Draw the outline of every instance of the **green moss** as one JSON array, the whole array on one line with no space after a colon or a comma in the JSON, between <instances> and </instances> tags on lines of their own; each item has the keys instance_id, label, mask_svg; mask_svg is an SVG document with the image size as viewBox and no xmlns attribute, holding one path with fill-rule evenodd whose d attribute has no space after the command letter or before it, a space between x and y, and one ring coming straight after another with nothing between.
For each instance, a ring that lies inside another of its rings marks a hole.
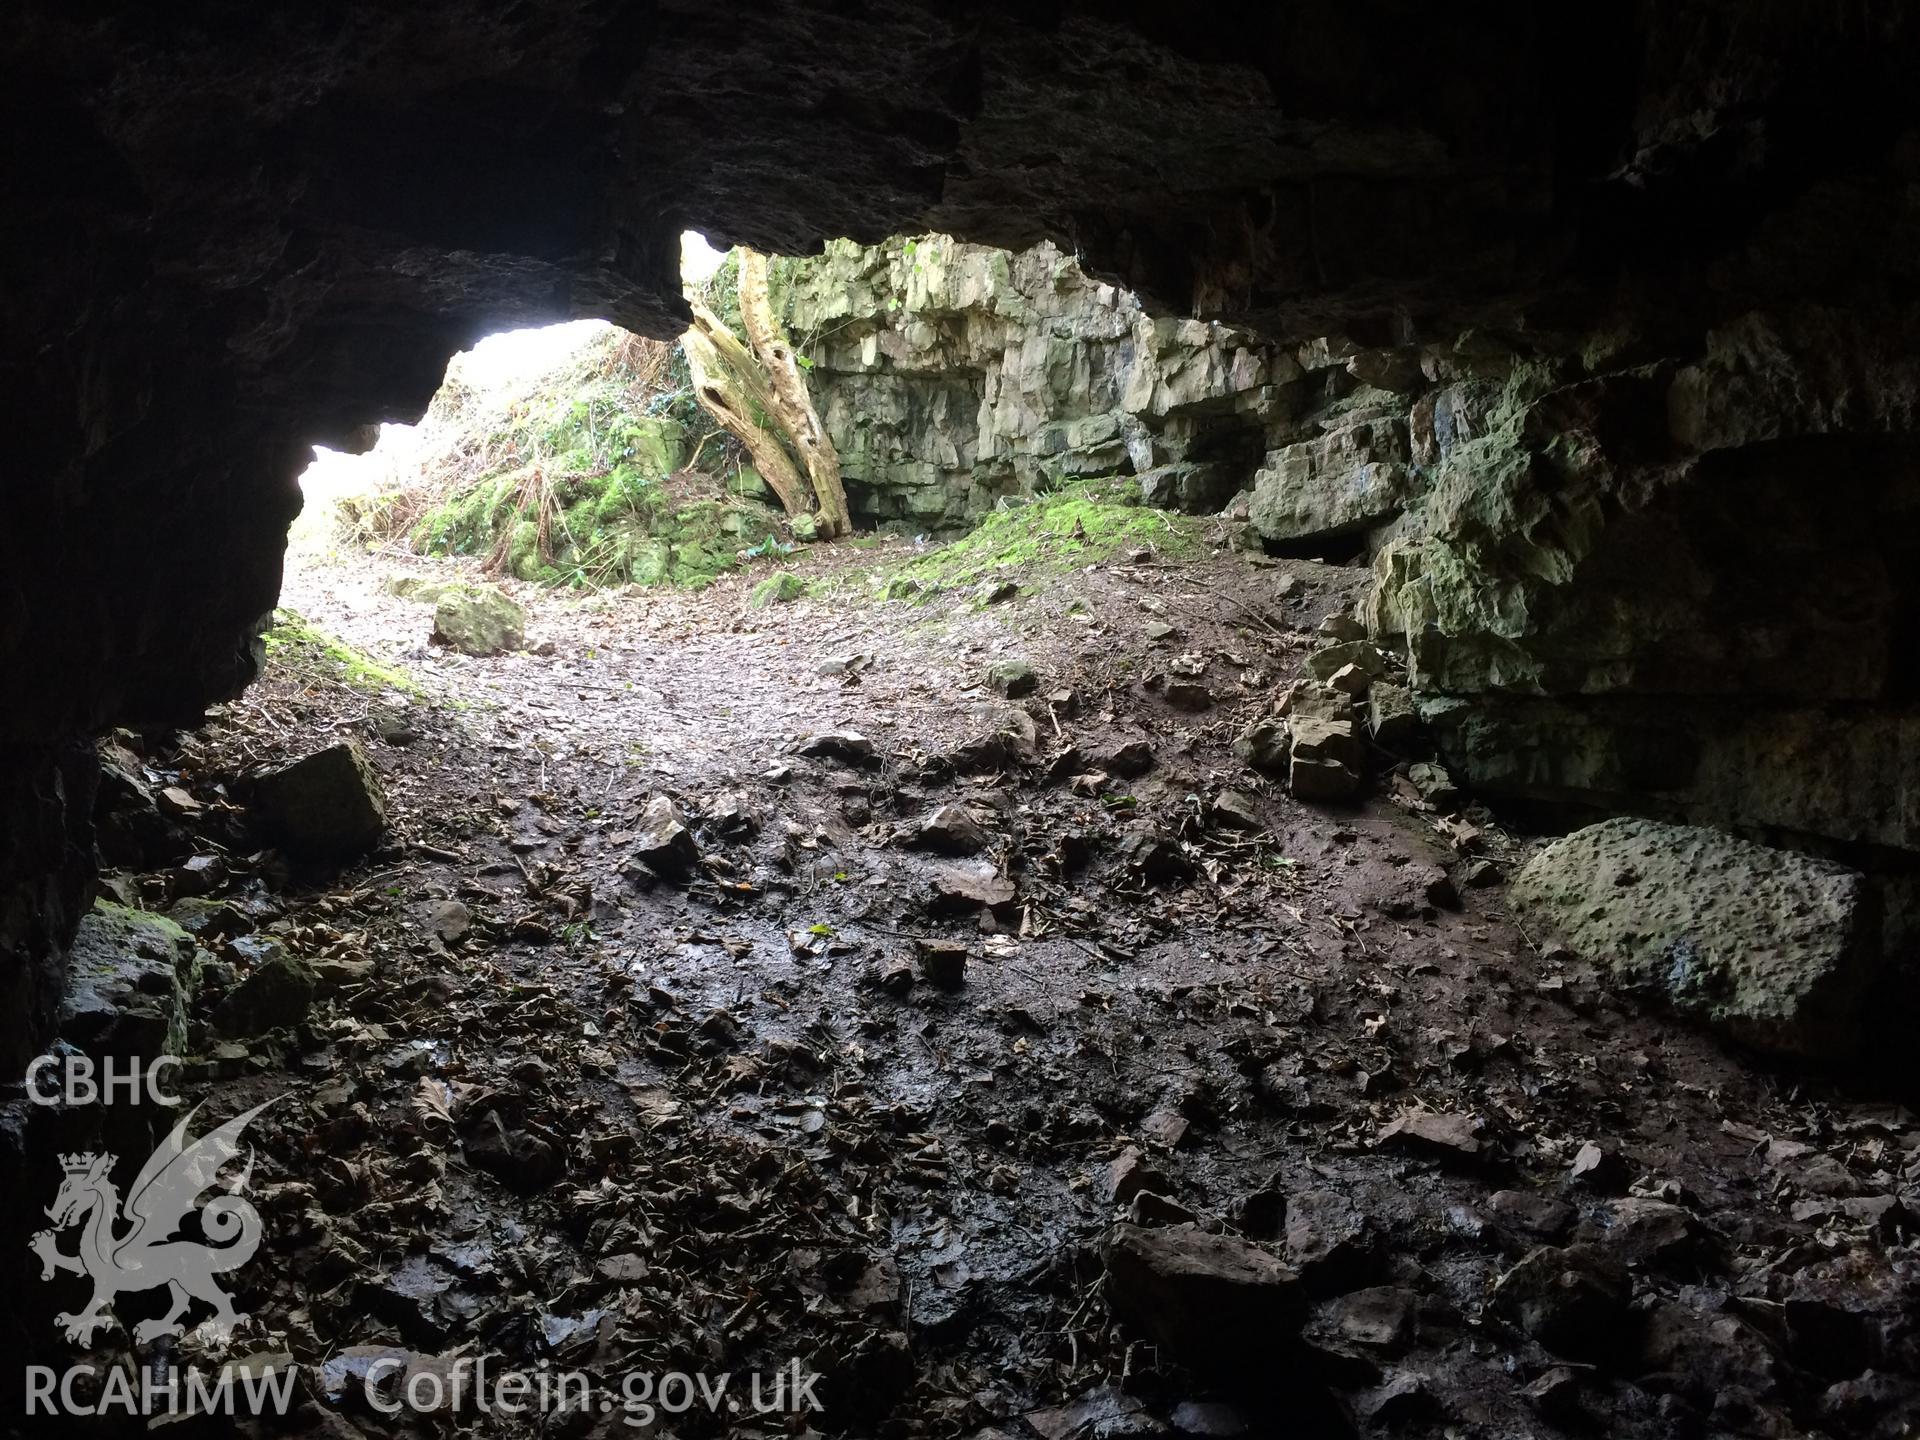
<instances>
[{"instance_id":1,"label":"green moss","mask_svg":"<svg viewBox=\"0 0 1920 1440\"><path fill-rule=\"evenodd\" d=\"M754 587L749 599L750 607L757 609L762 609L796 600L806 595L809 589L807 582L791 572L783 571L762 581Z\"/></svg>"},{"instance_id":2,"label":"green moss","mask_svg":"<svg viewBox=\"0 0 1920 1440\"><path fill-rule=\"evenodd\" d=\"M716 470L732 469L725 446L701 448L711 424L693 401L683 354L653 350L612 337L502 402L479 400L450 377L428 416L441 440L440 467L450 477L438 501L406 530L413 549L426 553L483 557L498 570L528 581L582 587L626 582L707 584L732 558L720 535L765 534L773 520L750 494L730 494L721 474L696 475L684 468L703 453ZM652 539L664 534L674 544L663 565Z\"/></svg>"},{"instance_id":3,"label":"green moss","mask_svg":"<svg viewBox=\"0 0 1920 1440\"><path fill-rule=\"evenodd\" d=\"M143 930L148 931L146 948L177 955L189 953L194 943L193 937L175 921L160 914L132 908L97 896L92 906L94 913L120 933L115 937L121 948L138 950L142 946L126 937L136 936Z\"/></svg>"},{"instance_id":4,"label":"green moss","mask_svg":"<svg viewBox=\"0 0 1920 1440\"><path fill-rule=\"evenodd\" d=\"M1198 547L1198 524L1194 518L1150 509L1139 504L1135 483L1128 477L1078 481L1026 504L989 513L973 531L880 577L879 586L887 598L923 596L941 589L963 587L1015 571L1057 571L1082 567L1105 559L1122 550L1150 545L1169 557L1193 553ZM907 582L916 582L920 588L916 593Z\"/></svg>"},{"instance_id":5,"label":"green moss","mask_svg":"<svg viewBox=\"0 0 1920 1440\"><path fill-rule=\"evenodd\" d=\"M383 578L381 588L388 594L400 598L433 603L449 588L449 582L414 575L394 574Z\"/></svg>"},{"instance_id":6,"label":"green moss","mask_svg":"<svg viewBox=\"0 0 1920 1440\"><path fill-rule=\"evenodd\" d=\"M503 569L518 578L537 583L578 587L625 583L702 587L738 565L737 553L774 534L778 516L769 506L734 493L720 477L680 475L658 481L620 468L607 473L543 479L541 495L524 494L524 473L490 477L447 500L416 523L415 547L444 554L501 555ZM544 534L538 516L543 507L547 518Z\"/></svg>"},{"instance_id":7,"label":"green moss","mask_svg":"<svg viewBox=\"0 0 1920 1440\"><path fill-rule=\"evenodd\" d=\"M290 609L275 610L273 625L262 637L271 662L298 672L305 672L373 693L391 689L415 696L422 693L416 682L402 670L381 663L318 628Z\"/></svg>"}]
</instances>

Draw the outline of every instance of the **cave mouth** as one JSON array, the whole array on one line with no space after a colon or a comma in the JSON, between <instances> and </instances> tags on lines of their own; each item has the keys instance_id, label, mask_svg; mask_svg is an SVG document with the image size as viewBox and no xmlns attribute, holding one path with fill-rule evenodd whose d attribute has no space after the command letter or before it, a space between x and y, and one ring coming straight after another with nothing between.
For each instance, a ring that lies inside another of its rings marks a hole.
<instances>
[{"instance_id":1,"label":"cave mouth","mask_svg":"<svg viewBox=\"0 0 1920 1440\"><path fill-rule=\"evenodd\" d=\"M1260 1429L1283 1419L1251 1377L1283 1363L1315 1416L1382 1382L1319 1373L1312 1339L1278 1362L1264 1338L1293 1305L1421 1351L1427 1384L1532 1406L1419 1289L1419 1245L1452 1246L1483 1275L1501 1250L1605 1267L1620 1243L1681 1286L1702 1262L1704 1195L1720 1225L1760 1222L1752 1199L1779 1116L1779 1075L1890 1125L1806 1051L1836 1038L1815 1006L1788 1027L1644 1002L1529 925L1510 897L1555 846L1627 846L1576 855L1568 885L1604 879L1593 915L1708 831L1528 833L1525 786L1490 810L1448 770L1447 725L1415 705L1414 652L1376 644L1377 564L1407 532L1404 455L1430 444L1405 359L1323 341L1281 351L1232 328L1157 319L1044 250L1021 257L925 236L769 263L776 318L847 487L853 524L823 537L819 491L782 496L754 466L778 403L764 374L747 410L708 407L686 349L593 321L494 335L455 358L421 421L313 463L256 683L187 731L117 731L105 744L97 826L104 891L75 942L90 981L67 1034L82 1053L181 1053L174 1080L211 1116L248 1127L265 1243L288 1263L245 1279L239 1329L185 1334L181 1364L238 1349L313 1366L324 1408L399 1414L461 1353L485 1351L501 1371L558 1364L588 1403L631 1404L631 1382L602 1348L642 1316L726 1316L730 1370L767 1377L799 1356L832 1431L861 1435L967 1372L1006 1417L1120 1405ZM1848 893L1817 868L1775 874L1752 846L1705 852L1809 908ZM1231 1268L1262 1345L1184 1294L1197 1256ZM138 1345L168 1330L165 1302L127 1298L85 1340ZM1683 786L1698 757L1658 744L1623 762L1642 795ZM723 322L738 314L741 260L711 255L691 290ZM704 1374L696 1332L645 1321L656 1365ZM174 1118L148 1105L119 1118L113 1143L140 1154ZM1153 1386L1121 1397L1144 1334L1154 1339ZM1693 944L1662 957L1663 975L1715 963ZM1469 438L1482 388L1449 401ZM1112 1315L1084 1323L1096 1279Z\"/></svg>"},{"instance_id":2,"label":"cave mouth","mask_svg":"<svg viewBox=\"0 0 1920 1440\"><path fill-rule=\"evenodd\" d=\"M778 1383L779 1430L843 1435L1887 1433L1917 1424L1915 1127L1902 1068L1920 922L1913 658L1915 28L1898 15L1715 3L1460 17L1430 8L1290 4L1222 35L1127 7L992 7L456 5L449 26L363 2L181 27L29 0L0 65L25 144L0 160L6 427L18 461L0 541L0 1054L61 1087L0 1095L2 1348L27 1361L33 1427L135 1376L288 1377L296 1414L252 1428L343 1437L530 1427L476 1372L564 1375L554 1431L615 1434L728 1375ZM500 386L442 372L473 334L583 314L618 320ZM296 553L281 563L307 438L375 444L324 463ZM190 1131L209 1147L155 1192L140 1173ZM680 232L689 219L760 247L721 254ZM1547 805L1596 822L1530 834Z\"/></svg>"},{"instance_id":3,"label":"cave mouth","mask_svg":"<svg viewBox=\"0 0 1920 1440\"><path fill-rule=\"evenodd\" d=\"M1262 552L1272 557L1310 559L1333 565L1350 566L1367 566L1372 560L1370 537L1364 528L1344 531L1335 530L1305 538L1261 539Z\"/></svg>"}]
</instances>

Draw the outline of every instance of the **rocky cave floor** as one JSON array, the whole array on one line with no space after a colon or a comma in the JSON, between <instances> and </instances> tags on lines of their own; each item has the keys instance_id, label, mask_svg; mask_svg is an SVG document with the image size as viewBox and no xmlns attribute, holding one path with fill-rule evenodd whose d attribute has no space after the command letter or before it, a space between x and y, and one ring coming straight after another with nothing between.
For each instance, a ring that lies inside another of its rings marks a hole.
<instances>
[{"instance_id":1,"label":"rocky cave floor","mask_svg":"<svg viewBox=\"0 0 1920 1440\"><path fill-rule=\"evenodd\" d=\"M631 1373L821 1371L818 1414L660 1414L657 1433L1047 1437L1314 1434L1901 1435L1917 1420L1914 1231L1920 1136L1908 1112L1824 1080L1764 1068L1608 993L1569 955L1540 955L1504 913L1502 881L1525 847L1481 810L1441 812L1390 771L1352 808L1306 806L1233 758L1231 740L1316 646L1315 625L1350 601L1361 571L1222 551L1175 565L1148 548L1085 569L1030 575L1003 601L958 592L917 604L819 594L762 610L746 604L754 573L697 594L515 594L529 609L528 652L478 660L429 647L430 607L389 593L393 573L446 574L448 563L351 556L291 572L284 603L417 680L413 700L332 681L283 660L197 732L148 743L142 765L204 860L114 880L153 909L210 886L196 919L209 964L194 1009L196 1130L283 1092L252 1130L266 1251L236 1278L240 1350L290 1352L303 1368L296 1427L327 1434L639 1434L620 1388ZM246 776L346 735L362 741L385 788L392 828L377 851L338 874L292 872L251 837ZM367 1367L396 1350L418 1371L484 1352L498 1369L587 1371L600 1387L584 1413L382 1415L362 1393ZM315 965L322 988L304 1022L263 1036L218 1034L211 1009L275 944ZM691 830L684 874L643 864L649 799L666 793ZM796 560L806 574L855 577L889 552L820 546ZM1013 656L1034 667L1033 695L996 696L988 667ZM1263 1271L1214 1235L1251 1240L1299 1274Z\"/></svg>"}]
</instances>

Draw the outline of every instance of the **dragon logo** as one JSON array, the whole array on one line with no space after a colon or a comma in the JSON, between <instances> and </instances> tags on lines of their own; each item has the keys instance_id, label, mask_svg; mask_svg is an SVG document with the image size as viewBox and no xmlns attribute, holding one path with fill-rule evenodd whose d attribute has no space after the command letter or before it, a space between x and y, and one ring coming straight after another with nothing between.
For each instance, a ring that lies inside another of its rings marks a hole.
<instances>
[{"instance_id":1,"label":"dragon logo","mask_svg":"<svg viewBox=\"0 0 1920 1440\"><path fill-rule=\"evenodd\" d=\"M239 1153L241 1132L274 1100L269 1100L189 1143L187 1130L199 1107L187 1114L147 1160L133 1183L124 1207L110 1175L118 1159L113 1154L77 1153L60 1157L65 1176L53 1204L46 1212L54 1227L36 1233L29 1245L42 1261L44 1280L63 1272L88 1275L96 1288L85 1310L56 1316L56 1323L72 1343L89 1346L95 1331L108 1323L107 1311L117 1294L168 1287L172 1304L166 1316L140 1322L134 1333L140 1343L183 1332L182 1318L195 1300L214 1306L215 1313L202 1327L213 1341L223 1343L247 1317L236 1312L215 1277L247 1264L259 1246L262 1230L259 1213L241 1194L252 1173L251 1151L243 1171L199 1210L200 1229L209 1243L175 1237L183 1221L226 1164ZM67 1255L56 1248L56 1231L82 1226L77 1252ZM115 1226L124 1219L130 1227L116 1235Z\"/></svg>"}]
</instances>

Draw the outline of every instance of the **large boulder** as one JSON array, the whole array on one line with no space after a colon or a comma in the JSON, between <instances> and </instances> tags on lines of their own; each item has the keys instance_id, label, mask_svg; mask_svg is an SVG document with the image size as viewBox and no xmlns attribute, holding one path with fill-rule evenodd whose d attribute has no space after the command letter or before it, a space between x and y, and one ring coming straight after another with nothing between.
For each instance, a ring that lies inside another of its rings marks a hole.
<instances>
[{"instance_id":1,"label":"large boulder","mask_svg":"<svg viewBox=\"0 0 1920 1440\"><path fill-rule=\"evenodd\" d=\"M461 585L448 587L435 604L433 642L472 656L491 656L522 648L525 642L525 611L502 591L492 585Z\"/></svg>"},{"instance_id":2,"label":"large boulder","mask_svg":"<svg viewBox=\"0 0 1920 1440\"><path fill-rule=\"evenodd\" d=\"M1855 1020L1878 958L1877 928L1862 875L1837 864L1744 841L1711 829L1622 817L1585 828L1546 847L1517 876L1509 894L1514 910L1540 937L1557 939L1627 988L1655 995L1678 1013L1708 1023L1743 1043L1779 1053L1838 1058L1857 1038Z\"/></svg>"},{"instance_id":3,"label":"large boulder","mask_svg":"<svg viewBox=\"0 0 1920 1440\"><path fill-rule=\"evenodd\" d=\"M1123 1223L1112 1226L1102 1246L1108 1300L1114 1311L1191 1365L1209 1370L1231 1369L1262 1357L1270 1362L1280 1342L1297 1335L1306 1317L1307 1295L1298 1275L1270 1251L1234 1236L1209 1233L1193 1222L1154 1229Z\"/></svg>"},{"instance_id":4,"label":"large boulder","mask_svg":"<svg viewBox=\"0 0 1920 1440\"><path fill-rule=\"evenodd\" d=\"M191 935L169 919L98 899L76 930L68 961L69 987L59 1019L60 1034L90 1054L151 1060L163 1054L178 1054L184 1049L187 1007L196 970L197 947Z\"/></svg>"},{"instance_id":5,"label":"large boulder","mask_svg":"<svg viewBox=\"0 0 1920 1440\"><path fill-rule=\"evenodd\" d=\"M333 860L349 858L370 849L379 841L388 823L380 783L359 744L348 739L260 777L255 788L255 807L267 831L289 851L307 858Z\"/></svg>"},{"instance_id":6,"label":"large boulder","mask_svg":"<svg viewBox=\"0 0 1920 1440\"><path fill-rule=\"evenodd\" d=\"M1255 475L1249 520L1264 538L1278 542L1323 540L1358 533L1393 519L1407 502L1412 489L1406 464L1409 455L1406 422L1401 416L1385 411L1366 411L1328 434L1270 452L1265 467Z\"/></svg>"},{"instance_id":7,"label":"large boulder","mask_svg":"<svg viewBox=\"0 0 1920 1440\"><path fill-rule=\"evenodd\" d=\"M1288 707L1289 748L1288 785L1295 798L1307 801L1336 801L1350 798L1359 792L1366 761L1365 748L1358 731L1352 698L1326 685L1309 684L1295 688Z\"/></svg>"},{"instance_id":8,"label":"large boulder","mask_svg":"<svg viewBox=\"0 0 1920 1440\"><path fill-rule=\"evenodd\" d=\"M298 1024L306 1017L319 985L315 970L299 958L287 954L277 945L270 945L254 970L220 1001L213 1014L214 1026L224 1034L242 1037L256 1036Z\"/></svg>"}]
</instances>

